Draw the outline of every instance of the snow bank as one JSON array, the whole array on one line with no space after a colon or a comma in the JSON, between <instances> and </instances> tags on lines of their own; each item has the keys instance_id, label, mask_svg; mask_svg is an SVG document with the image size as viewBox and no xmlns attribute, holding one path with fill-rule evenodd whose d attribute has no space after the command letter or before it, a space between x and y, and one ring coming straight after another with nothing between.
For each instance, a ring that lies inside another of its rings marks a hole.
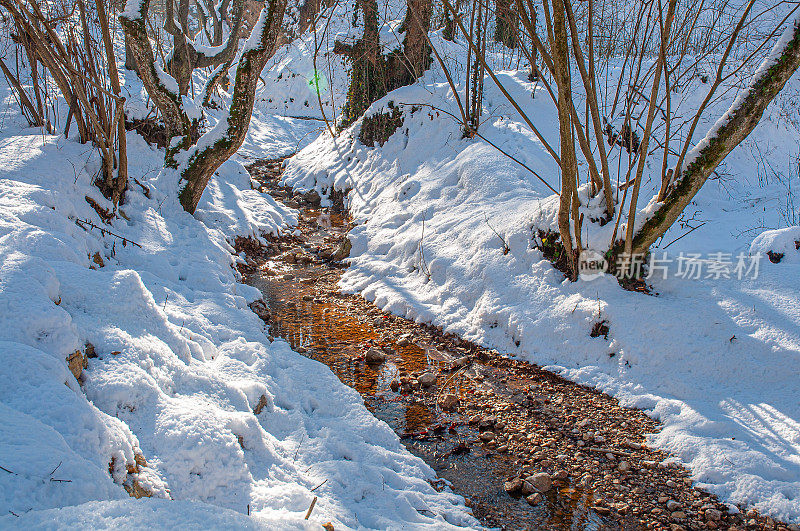
<instances>
[{"instance_id":1,"label":"snow bank","mask_svg":"<svg viewBox=\"0 0 800 531\"><path fill-rule=\"evenodd\" d=\"M246 306L261 293L240 283L230 242L236 234L258 236L294 226L296 213L251 190L248 174L238 162L225 162L211 181L194 217L183 212L177 200L178 174L163 168L163 152L153 150L133 133L128 138L131 185L118 219L106 226L85 198L89 197L103 209L111 206L89 182L100 166L92 147L21 127L7 114L0 145L0 467L0 527L222 527L301 528L331 521L338 528L443 528L476 524L458 495L437 492L428 482L434 471L407 452L391 429L367 412L358 393L340 383L327 367L296 354L282 341L268 342L262 322ZM95 351L78 383L64 360L90 343ZM152 499L131 500L121 484L150 491ZM320 497L307 524L302 519L314 496Z\"/></svg>"},{"instance_id":2,"label":"snow bank","mask_svg":"<svg viewBox=\"0 0 800 531\"><path fill-rule=\"evenodd\" d=\"M765 231L754 239L750 248L750 253L755 253L759 252L764 254L773 253L781 256L776 256L780 263L800 263L800 226L794 226L781 229Z\"/></svg>"},{"instance_id":3,"label":"snow bank","mask_svg":"<svg viewBox=\"0 0 800 531\"><path fill-rule=\"evenodd\" d=\"M324 134L287 163L284 181L301 190L351 189L346 201L358 224L348 235L353 242L349 267L340 282L343 290L359 293L385 310L419 321L431 322L478 343L538 363L573 380L603 390L663 421L664 429L648 442L670 452L690 468L694 481L730 503L756 507L765 514L800 522L800 282L796 263L773 265L764 258L758 278L652 279L657 297L625 292L608 275L593 281L568 282L532 245L538 229L554 229L558 200L532 175L480 139L463 139L457 123L436 108L458 113L434 67L417 86L399 89L371 107L367 115L386 111L390 101L404 111L404 122L381 148L365 147L357 138L361 121L334 139ZM736 254L748 248L733 229L765 222L761 207L774 204L777 187L754 180L759 163L742 147L733 152L724 171L736 175L737 183L721 178L703 190L685 216L711 222L669 247L669 259L694 250ZM559 178L556 166L488 79L483 104L488 108L481 133L556 185ZM775 108L750 138L775 156L794 153L800 133L781 121ZM549 139L556 135L555 108L540 91L518 99ZM599 250L607 249L613 227L586 223L583 244ZM505 86L521 95L532 90L523 72L498 74ZM608 339L589 337L593 324L606 319L611 331ZM642 191L644 204L659 182L648 169ZM681 223L660 242L666 245L689 230ZM449 55L456 53L444 40L433 41Z\"/></svg>"},{"instance_id":4,"label":"snow bank","mask_svg":"<svg viewBox=\"0 0 800 531\"><path fill-rule=\"evenodd\" d=\"M30 512L18 517L8 516L0 517L0 526L31 529L52 530L69 528L90 529L96 530L161 528L178 529L268 529L277 531L290 530L319 529L319 523L305 520L300 516L283 516L279 518L270 518L257 515L247 516L237 512L198 502L159 500L152 500L147 503L130 499L116 501L90 502L75 506Z\"/></svg>"}]
</instances>

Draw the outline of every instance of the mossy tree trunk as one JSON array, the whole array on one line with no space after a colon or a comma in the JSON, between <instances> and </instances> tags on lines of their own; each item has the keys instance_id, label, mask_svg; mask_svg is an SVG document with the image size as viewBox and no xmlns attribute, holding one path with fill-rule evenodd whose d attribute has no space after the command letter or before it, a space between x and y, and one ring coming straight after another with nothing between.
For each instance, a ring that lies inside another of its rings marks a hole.
<instances>
[{"instance_id":1,"label":"mossy tree trunk","mask_svg":"<svg viewBox=\"0 0 800 531\"><path fill-rule=\"evenodd\" d=\"M495 27L494 40L503 44L509 48L515 48L517 44L518 24L518 19L512 8L512 0L495 0L495 19L496 23Z\"/></svg>"},{"instance_id":2,"label":"mossy tree trunk","mask_svg":"<svg viewBox=\"0 0 800 531\"><path fill-rule=\"evenodd\" d=\"M169 143L166 154L166 164L177 168L176 155L182 151L187 151L186 160L179 168L184 185L180 193L180 201L186 211L193 213L208 182L218 167L241 147L247 132L254 105L256 87L260 74L267 62L274 54L288 0L269 0L268 6L262 9L258 34L252 34L245 45L245 49L237 66L232 100L226 116L222 116L216 127L198 139L195 133L197 124L190 119L184 107L178 90L171 84L167 74L158 68L144 25L149 0L142 0L139 11L134 15L121 15L120 20L126 36L129 40L138 65L142 66L139 73L147 92L161 113L168 131Z\"/></svg>"},{"instance_id":3,"label":"mossy tree trunk","mask_svg":"<svg viewBox=\"0 0 800 531\"><path fill-rule=\"evenodd\" d=\"M413 83L431 64L431 49L428 41L432 12L432 0L408 0L406 15L403 25L406 33L402 49L383 56L380 47L378 34L378 8L376 0L357 0L363 16L364 28L362 38L352 46L336 40L333 52L348 57L352 64L351 76L347 102L344 109L343 125L348 126L364 113L371 104L396 88Z\"/></svg>"},{"instance_id":4,"label":"mossy tree trunk","mask_svg":"<svg viewBox=\"0 0 800 531\"><path fill-rule=\"evenodd\" d=\"M363 17L364 30L361 39L351 46L340 41L336 41L334 45L334 53L346 56L351 60L352 65L351 76L347 100L343 114L343 125L349 125L365 112L370 104L386 94L386 87L384 59L380 51L378 27L378 8L376 0L357 0L357 5L360 9Z\"/></svg>"},{"instance_id":5,"label":"mossy tree trunk","mask_svg":"<svg viewBox=\"0 0 800 531\"><path fill-rule=\"evenodd\" d=\"M767 61L759 70L745 95L737 99L717 125L713 134L700 146L692 160L668 188L663 202L635 234L632 241L632 254L642 254L673 225L716 168L733 149L742 142L757 125L769 103L773 100L800 66L800 17L793 23ZM617 256L624 251L624 244L620 243L612 250Z\"/></svg>"},{"instance_id":6,"label":"mossy tree trunk","mask_svg":"<svg viewBox=\"0 0 800 531\"><path fill-rule=\"evenodd\" d=\"M407 9L404 22L405 32L402 57L405 63L405 71L397 72L403 76L398 82L403 85L412 83L422 75L428 68L432 61L428 35L430 28L432 12L432 0L407 0Z\"/></svg>"}]
</instances>

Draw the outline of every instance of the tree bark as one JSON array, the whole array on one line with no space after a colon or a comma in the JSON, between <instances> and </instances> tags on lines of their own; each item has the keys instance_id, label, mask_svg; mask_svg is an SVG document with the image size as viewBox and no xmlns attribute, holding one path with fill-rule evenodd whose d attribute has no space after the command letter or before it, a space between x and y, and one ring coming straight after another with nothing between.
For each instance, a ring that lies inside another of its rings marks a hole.
<instances>
[{"instance_id":1,"label":"tree bark","mask_svg":"<svg viewBox=\"0 0 800 531\"><path fill-rule=\"evenodd\" d=\"M768 105L777 95L800 65L800 16L789 27L770 56L758 71L746 94L738 98L727 112L717 123L711 136L697 147L695 156L675 180L668 190L664 201L633 237L631 253L642 254L670 228L716 168L729 153L748 136L758 123ZM624 250L620 244L614 248L616 255Z\"/></svg>"},{"instance_id":2,"label":"tree bark","mask_svg":"<svg viewBox=\"0 0 800 531\"><path fill-rule=\"evenodd\" d=\"M430 29L432 10L432 0L407 0L407 10L404 25L406 31L403 46L403 54L407 68L405 84L409 84L421 76L431 63L431 50L428 40L428 33Z\"/></svg>"},{"instance_id":3,"label":"tree bark","mask_svg":"<svg viewBox=\"0 0 800 531\"><path fill-rule=\"evenodd\" d=\"M129 44L128 39L126 36L125 41L125 69L131 71L136 71L137 68L134 55L131 49L130 42Z\"/></svg>"},{"instance_id":4,"label":"tree bark","mask_svg":"<svg viewBox=\"0 0 800 531\"><path fill-rule=\"evenodd\" d=\"M242 55L237 67L233 95L227 119L221 119L213 130L207 133L207 137L219 137L215 142L191 149L187 163L181 173L181 177L186 183L180 194L180 202L187 212L194 213L204 189L214 172L241 147L247 133L255 99L255 94L260 74L269 59L274 55L278 38L280 33L287 0L270 0L268 7L263 9L261 15L261 35L252 35L246 46L251 46Z\"/></svg>"},{"instance_id":5,"label":"tree bark","mask_svg":"<svg viewBox=\"0 0 800 531\"><path fill-rule=\"evenodd\" d=\"M505 45L509 48L515 48L517 44L518 24L516 15L512 9L512 0L495 0L495 17L496 23L495 27L494 40Z\"/></svg>"},{"instance_id":6,"label":"tree bark","mask_svg":"<svg viewBox=\"0 0 800 531\"><path fill-rule=\"evenodd\" d=\"M553 0L552 33L553 31L552 54L555 65L555 80L558 90L558 99L557 104L559 121L561 182L560 205L558 215L558 226L572 279L577 278L576 261L576 249L573 245L572 231L570 225L570 214L577 218L578 214L577 209L578 205L576 185L577 165L573 136L572 109L571 79L569 63L569 47L564 0ZM579 235L580 226L575 222L576 240Z\"/></svg>"},{"instance_id":7,"label":"tree bark","mask_svg":"<svg viewBox=\"0 0 800 531\"><path fill-rule=\"evenodd\" d=\"M432 61L430 44L428 38L432 13L432 0L408 0L406 14L403 24L405 35L401 51L383 55L380 49L378 31L378 8L376 0L358 0L364 19L364 31L361 39L353 45L347 45L339 41L335 41L334 52L347 57L352 61L351 79L345 107L343 125L349 125L364 113L370 105L394 89L414 83L430 65Z\"/></svg>"},{"instance_id":8,"label":"tree bark","mask_svg":"<svg viewBox=\"0 0 800 531\"><path fill-rule=\"evenodd\" d=\"M137 72L148 94L162 115L169 140L175 136L188 136L192 128L191 122L183 110L179 94L164 83L165 72L161 71L156 62L148 37L145 24L146 13L149 7L150 0L142 0L139 11L132 18L124 14L120 16L120 21L136 62L139 67Z\"/></svg>"},{"instance_id":9,"label":"tree bark","mask_svg":"<svg viewBox=\"0 0 800 531\"><path fill-rule=\"evenodd\" d=\"M340 41L336 41L334 47L334 53L344 55L352 60L351 77L347 100L344 110L344 126L352 123L365 112L369 105L387 93L386 86L384 58L380 52L378 28L378 9L376 0L357 0L363 14L364 26L362 38L352 46L344 44Z\"/></svg>"}]
</instances>

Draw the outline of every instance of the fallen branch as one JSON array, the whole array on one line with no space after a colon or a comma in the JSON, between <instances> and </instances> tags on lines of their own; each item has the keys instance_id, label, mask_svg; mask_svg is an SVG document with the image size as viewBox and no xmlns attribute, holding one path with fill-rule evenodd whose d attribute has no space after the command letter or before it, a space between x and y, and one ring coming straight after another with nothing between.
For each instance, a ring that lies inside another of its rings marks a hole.
<instances>
[{"instance_id":1,"label":"fallen branch","mask_svg":"<svg viewBox=\"0 0 800 531\"><path fill-rule=\"evenodd\" d=\"M314 496L314 497L306 514L304 519L308 521L317 501L317 496Z\"/></svg>"},{"instance_id":2,"label":"fallen branch","mask_svg":"<svg viewBox=\"0 0 800 531\"><path fill-rule=\"evenodd\" d=\"M103 227L100 227L88 220L84 220L79 218L75 218L75 223L80 227L86 230L84 224L89 226L91 228L96 229L101 231L101 235L103 236L107 233L112 236L121 239L123 243L123 247L127 246L127 242L139 248L143 248L141 245L127 238L117 234Z\"/></svg>"},{"instance_id":3,"label":"fallen branch","mask_svg":"<svg viewBox=\"0 0 800 531\"><path fill-rule=\"evenodd\" d=\"M610 454L622 457L632 457L632 454L627 452L606 448L593 447L588 447L587 450L593 452L597 453Z\"/></svg>"}]
</instances>

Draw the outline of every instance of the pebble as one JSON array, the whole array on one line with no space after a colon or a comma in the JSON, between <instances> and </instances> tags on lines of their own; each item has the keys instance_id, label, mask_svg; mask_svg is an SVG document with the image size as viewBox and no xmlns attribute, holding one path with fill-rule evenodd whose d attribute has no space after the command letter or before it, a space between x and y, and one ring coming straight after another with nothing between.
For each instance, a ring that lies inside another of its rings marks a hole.
<instances>
[{"instance_id":1,"label":"pebble","mask_svg":"<svg viewBox=\"0 0 800 531\"><path fill-rule=\"evenodd\" d=\"M621 472L627 472L629 471L631 467L629 463L628 462L623 460L624 461L620 461L616 468Z\"/></svg>"},{"instance_id":2,"label":"pebble","mask_svg":"<svg viewBox=\"0 0 800 531\"><path fill-rule=\"evenodd\" d=\"M549 491L552 487L552 479L550 475L544 472L540 472L529 477L527 480L537 491L544 493Z\"/></svg>"},{"instance_id":3,"label":"pebble","mask_svg":"<svg viewBox=\"0 0 800 531\"><path fill-rule=\"evenodd\" d=\"M669 500L666 502L666 506L669 511L672 512L676 511L682 507L682 505L678 502L674 500Z\"/></svg>"},{"instance_id":4,"label":"pebble","mask_svg":"<svg viewBox=\"0 0 800 531\"><path fill-rule=\"evenodd\" d=\"M521 491L523 495L523 496L527 496L538 491L537 490L530 481L524 481L522 485Z\"/></svg>"},{"instance_id":5,"label":"pebble","mask_svg":"<svg viewBox=\"0 0 800 531\"><path fill-rule=\"evenodd\" d=\"M455 408L458 404L459 400L457 396L452 394L448 394L439 399L439 404L442 409L449 410Z\"/></svg>"},{"instance_id":6,"label":"pebble","mask_svg":"<svg viewBox=\"0 0 800 531\"><path fill-rule=\"evenodd\" d=\"M436 374L431 372L426 372L418 377L419 384L423 387L429 387L435 384L438 378Z\"/></svg>"},{"instance_id":7,"label":"pebble","mask_svg":"<svg viewBox=\"0 0 800 531\"><path fill-rule=\"evenodd\" d=\"M711 508L705 510L704 514L706 520L711 521L719 521L722 516L722 512L717 509Z\"/></svg>"},{"instance_id":8,"label":"pebble","mask_svg":"<svg viewBox=\"0 0 800 531\"><path fill-rule=\"evenodd\" d=\"M523 480L520 478L514 478L509 480L504 483L504 489L507 493L512 494L521 490L523 486Z\"/></svg>"},{"instance_id":9,"label":"pebble","mask_svg":"<svg viewBox=\"0 0 800 531\"><path fill-rule=\"evenodd\" d=\"M376 348L372 347L372 348L368 349L365 355L365 358L368 363L381 363L385 361L387 357L385 353L380 350Z\"/></svg>"},{"instance_id":10,"label":"pebble","mask_svg":"<svg viewBox=\"0 0 800 531\"><path fill-rule=\"evenodd\" d=\"M537 505L543 501L543 497L541 493L535 492L525 498L528 503L532 506L536 506Z\"/></svg>"},{"instance_id":11,"label":"pebble","mask_svg":"<svg viewBox=\"0 0 800 531\"><path fill-rule=\"evenodd\" d=\"M404 347L402 346L407 346L411 344L411 338L412 338L411 334L402 334L398 339L396 343L399 346Z\"/></svg>"}]
</instances>

